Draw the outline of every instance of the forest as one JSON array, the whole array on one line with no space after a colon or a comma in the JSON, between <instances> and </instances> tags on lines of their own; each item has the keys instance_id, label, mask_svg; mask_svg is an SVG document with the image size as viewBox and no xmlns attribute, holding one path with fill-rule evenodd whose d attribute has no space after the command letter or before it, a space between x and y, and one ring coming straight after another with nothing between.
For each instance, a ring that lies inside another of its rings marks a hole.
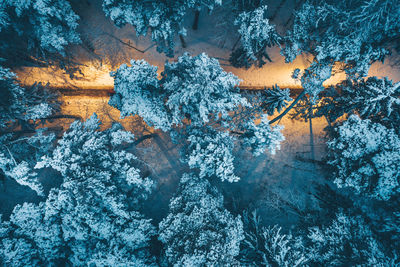
<instances>
[{"instance_id":1,"label":"forest","mask_svg":"<svg viewBox=\"0 0 400 267\"><path fill-rule=\"evenodd\" d=\"M280 267L315 266L400 266L400 0L0 0L0 266L265 266Z\"/></svg>"}]
</instances>

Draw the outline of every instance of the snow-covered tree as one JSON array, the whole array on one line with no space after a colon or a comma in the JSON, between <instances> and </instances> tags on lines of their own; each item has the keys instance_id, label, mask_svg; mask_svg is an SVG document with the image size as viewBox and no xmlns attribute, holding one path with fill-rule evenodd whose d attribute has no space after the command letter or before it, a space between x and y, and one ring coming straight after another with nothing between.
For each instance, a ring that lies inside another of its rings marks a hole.
<instances>
[{"instance_id":1,"label":"snow-covered tree","mask_svg":"<svg viewBox=\"0 0 400 267\"><path fill-rule=\"evenodd\" d=\"M43 202L38 205L31 203L25 203L22 205L17 205L14 209L9 221L2 222L0 228L2 228L1 235L2 242L0 243L1 259L4 265L19 266L45 265L48 263L61 264L62 260L65 256L65 252L62 240L62 229L59 218L56 214L56 207L48 206L48 202Z\"/></svg>"},{"instance_id":2,"label":"snow-covered tree","mask_svg":"<svg viewBox=\"0 0 400 267\"><path fill-rule=\"evenodd\" d=\"M329 226L315 227L311 227L309 230L308 238L311 243L308 247L308 255L310 262L317 265L326 266L391 266L392 260L385 254L381 244L379 244L371 230L362 217L358 216L350 216L343 213L338 213L336 217Z\"/></svg>"},{"instance_id":3,"label":"snow-covered tree","mask_svg":"<svg viewBox=\"0 0 400 267\"><path fill-rule=\"evenodd\" d=\"M359 79L366 76L372 62L383 61L386 55L390 53L389 48L395 47L396 40L400 37L400 24L397 18L400 14L399 1L379 0L336 1L328 0L315 2L305 1L294 14L293 26L282 40L281 54L285 57L286 62L292 62L299 54L308 54L313 56L313 62L298 79L301 80L304 91L301 97L309 93L312 97L309 105L316 104L318 94L324 90L323 82L330 78L332 74L342 71L346 73L348 79Z\"/></svg>"},{"instance_id":4,"label":"snow-covered tree","mask_svg":"<svg viewBox=\"0 0 400 267\"><path fill-rule=\"evenodd\" d=\"M43 189L37 178L37 175L33 168L39 158L49 151L55 138L55 134L47 132L45 128L34 130L41 121L58 109L57 95L48 91L47 88L40 84L36 84L27 88L23 88L18 84L16 75L7 69L0 67L0 168L5 175L23 185L28 186L40 195L43 195ZM33 135L21 135L26 132L27 134L34 133Z\"/></svg>"},{"instance_id":5,"label":"snow-covered tree","mask_svg":"<svg viewBox=\"0 0 400 267\"><path fill-rule=\"evenodd\" d=\"M121 183L121 191L137 196L146 196L151 190L153 183L149 178L141 179L139 169L134 167L136 156L126 151L118 148L122 144L128 144L133 143L134 137L132 133L123 130L121 124L115 124L110 128L104 131L99 131L100 122L94 113L86 122L75 121L64 134L62 139L58 143L51 156L44 156L41 161L37 164L36 168L50 167L60 172L66 183L70 179L83 179L90 183L88 176L92 176L98 179L103 179L104 186L100 188L107 188L106 184L110 182ZM118 213L118 207L113 205L113 198L111 198L108 206ZM107 196L107 189L103 192L100 191L96 194Z\"/></svg>"},{"instance_id":6,"label":"snow-covered tree","mask_svg":"<svg viewBox=\"0 0 400 267\"><path fill-rule=\"evenodd\" d=\"M17 76L8 69L0 66L0 130L9 127L11 123L20 123L23 121L42 119L47 117L53 113L53 112L58 110L57 94L49 92L46 87L40 84L36 84L30 87L26 88L23 87L18 84Z\"/></svg>"},{"instance_id":7,"label":"snow-covered tree","mask_svg":"<svg viewBox=\"0 0 400 267\"><path fill-rule=\"evenodd\" d=\"M271 154L275 154L276 150L280 150L280 143L285 140L285 139L281 132L284 127L279 125L272 127L269 123L268 115L264 114L260 116L260 121L257 125L255 121L248 121L244 127L246 129L245 133L241 137L245 146L250 146L252 153L256 156L263 154L267 149Z\"/></svg>"},{"instance_id":8,"label":"snow-covered tree","mask_svg":"<svg viewBox=\"0 0 400 267\"><path fill-rule=\"evenodd\" d=\"M101 266L147 266L155 263L149 252L149 240L156 232L149 219L144 218L139 211L140 202L150 193L153 183L149 178L142 178L135 162L136 156L122 149L121 145L125 145L133 142L133 135L116 125L105 131L99 131L99 121L95 115L85 122L74 122L58 144L52 155L46 157L36 167L51 167L60 172L63 179L60 188L52 189L46 201L38 204L25 204L15 208L9 222L3 222L0 228L1 232L0 256L5 264L15 266L48 265L70 264L74 266L90 265Z\"/></svg>"},{"instance_id":9,"label":"snow-covered tree","mask_svg":"<svg viewBox=\"0 0 400 267\"><path fill-rule=\"evenodd\" d=\"M219 62L203 53L193 58L186 53L178 58L178 62L166 63L165 68L158 83L156 68L142 61L131 61L132 67L123 66L112 74L115 80L115 87L116 95L111 98L109 103L121 110L123 116L139 114L146 122L155 127L165 130L173 125L181 126L184 119L188 119L192 125L198 126L208 122L213 118L217 119L221 116L222 120L228 117L228 113L240 105L247 105L246 99L241 96L237 87L239 79L231 73L227 73L220 67Z\"/></svg>"},{"instance_id":10,"label":"snow-covered tree","mask_svg":"<svg viewBox=\"0 0 400 267\"><path fill-rule=\"evenodd\" d=\"M400 139L393 129L389 129L378 123L374 123L367 119L362 121L357 115L352 115L342 125L336 128L336 135L338 136L328 143L330 158L329 164L335 167L335 184L341 187L350 187L359 193L363 193L381 199L386 200L400 192Z\"/></svg>"},{"instance_id":11,"label":"snow-covered tree","mask_svg":"<svg viewBox=\"0 0 400 267\"><path fill-rule=\"evenodd\" d=\"M347 113L357 113L364 119L368 118L376 122L381 122L387 125L391 125L391 128L396 128L398 123L397 119L400 115L400 83L394 83L387 78L380 79L376 77L371 77L366 80L354 81L345 81L335 87L336 94L331 101L324 103L324 109L334 110L337 117Z\"/></svg>"},{"instance_id":12,"label":"snow-covered tree","mask_svg":"<svg viewBox=\"0 0 400 267\"><path fill-rule=\"evenodd\" d=\"M157 48L158 52L163 52L172 57L174 53L175 40L174 40L177 33L184 35L186 35L186 30L182 27L183 18L186 12L186 7L182 5L182 1L132 1L110 0L103 0L103 9L106 15L110 17L119 28L127 24L131 24L135 28L137 36L147 34L149 28L150 28L152 40L157 43Z\"/></svg>"},{"instance_id":13,"label":"snow-covered tree","mask_svg":"<svg viewBox=\"0 0 400 267\"><path fill-rule=\"evenodd\" d=\"M145 60L131 60L131 65L130 67L125 64L121 65L117 71L110 73L114 79L114 88L116 93L112 96L109 102L110 105L116 107L121 113L121 117L138 114L149 125L166 131L170 129L171 125L171 120L167 110L163 103L165 95L158 79L157 68L148 64Z\"/></svg>"},{"instance_id":14,"label":"snow-covered tree","mask_svg":"<svg viewBox=\"0 0 400 267\"><path fill-rule=\"evenodd\" d=\"M157 50L166 54L171 57L174 55L175 40L176 34L186 35L186 31L182 24L183 24L184 17L190 8L194 8L198 9L204 6L210 9L217 5L221 5L221 0L172 0L164 1L160 0L154 1L142 1L134 0L130 1L120 0L103 0L103 9L106 15L110 17L119 28L127 24L134 26L137 35L146 35L150 28L152 40L157 43Z\"/></svg>"},{"instance_id":15,"label":"snow-covered tree","mask_svg":"<svg viewBox=\"0 0 400 267\"><path fill-rule=\"evenodd\" d=\"M186 154L183 158L188 164L190 168L197 168L201 171L199 174L200 178L207 177L211 177L214 175L224 181L235 182L239 180L240 178L234 174L234 158L233 154L234 142L234 138L226 132L219 132L208 126L207 129L195 128L190 129L188 138L189 145L185 149Z\"/></svg>"},{"instance_id":16,"label":"snow-covered tree","mask_svg":"<svg viewBox=\"0 0 400 267\"><path fill-rule=\"evenodd\" d=\"M280 227L276 225L272 227L262 227L260 219L255 210L252 214L245 213L243 217L245 234L245 238L241 246L241 262L247 265L256 266L276 266L289 267L304 266L308 261L305 247L301 238L296 238L289 234L283 234Z\"/></svg>"},{"instance_id":17,"label":"snow-covered tree","mask_svg":"<svg viewBox=\"0 0 400 267\"><path fill-rule=\"evenodd\" d=\"M37 129L34 135L27 137L21 137L19 138L12 134L9 134L0 136L0 141L2 144L0 148L0 168L7 178L13 179L20 184L26 186L35 191L38 195L43 196L44 192L41 184L38 179L38 175L34 168L37 161L44 155L45 155L51 151L55 138L55 134L47 131L45 128Z\"/></svg>"},{"instance_id":18,"label":"snow-covered tree","mask_svg":"<svg viewBox=\"0 0 400 267\"><path fill-rule=\"evenodd\" d=\"M290 89L282 89L277 85L276 85L271 88L264 91L263 103L262 104L264 109L268 114L269 115L273 115L275 111L276 110L279 114L283 108L287 106L288 102L290 102L293 100L290 96Z\"/></svg>"},{"instance_id":19,"label":"snow-covered tree","mask_svg":"<svg viewBox=\"0 0 400 267\"><path fill-rule=\"evenodd\" d=\"M315 101L317 99L320 92L324 91L323 83L331 77L332 67L331 65L323 62L314 62L306 69L305 69L300 78L301 84L304 90L304 93L309 94L311 97L312 101Z\"/></svg>"},{"instance_id":20,"label":"snow-covered tree","mask_svg":"<svg viewBox=\"0 0 400 267\"><path fill-rule=\"evenodd\" d=\"M336 1L324 0L317 3L305 2L299 10L295 12L295 16L293 27L286 36L285 47L282 52L288 62L293 61L296 56L302 53L309 53L315 56L316 62L340 62L344 64L344 69L351 76L365 76L371 63L377 60L382 60L387 53L384 47L385 43L391 42L395 36L399 37L399 31L400 23L396 19L400 13L399 5L399 1L375 0L361 0L349 2L347 1ZM371 28L371 24L376 25Z\"/></svg>"},{"instance_id":21,"label":"snow-covered tree","mask_svg":"<svg viewBox=\"0 0 400 267\"><path fill-rule=\"evenodd\" d=\"M266 49L275 45L278 45L281 38L276 31L275 26L271 25L267 16L267 6L265 5L257 8L251 11L241 13L234 23L239 27L238 31L241 39L241 47L233 52L230 58L232 65L236 67L244 67L248 68L253 65L261 67L266 63L264 59L271 60L267 53Z\"/></svg>"},{"instance_id":22,"label":"snow-covered tree","mask_svg":"<svg viewBox=\"0 0 400 267\"><path fill-rule=\"evenodd\" d=\"M6 64L15 66L17 58L20 65L22 61L29 61L29 55L35 59L34 63L38 64L44 61L51 61L57 58L50 56L56 54L65 54L65 48L70 44L77 44L81 42L77 30L79 17L74 13L69 2L64 0L32 0L28 1L6 0L0 4L0 14L4 14L4 19L0 19L0 43L2 47L0 57L7 59Z\"/></svg>"},{"instance_id":23,"label":"snow-covered tree","mask_svg":"<svg viewBox=\"0 0 400 267\"><path fill-rule=\"evenodd\" d=\"M166 64L163 74L162 85L168 96L167 98L166 105L170 110L174 124L180 124L184 118L190 119L192 125L202 125L209 122L211 118L217 119L220 118L225 119L229 116L229 112L241 105L247 105L246 99L241 96L239 92L239 79L231 73L225 72L221 67L217 59L209 58L206 54L202 53L195 57L191 57L186 52L183 56L179 57L177 62Z\"/></svg>"},{"instance_id":24,"label":"snow-covered tree","mask_svg":"<svg viewBox=\"0 0 400 267\"><path fill-rule=\"evenodd\" d=\"M26 103L21 103L20 99L24 96L23 88L18 85L16 79L16 75L8 69L0 67L0 114L0 129L7 127L7 123L17 120L18 118L22 118L25 112L26 108L24 105Z\"/></svg>"},{"instance_id":25,"label":"snow-covered tree","mask_svg":"<svg viewBox=\"0 0 400 267\"><path fill-rule=\"evenodd\" d=\"M159 224L160 230L159 238L165 247L165 253L170 264L174 266L231 266L238 263L235 258L239 253L239 247L240 243L243 238L243 225L240 216L235 217L223 207L223 197L215 188L210 185L207 179L200 178L194 174L184 174L181 179L180 186L176 195L170 202L170 212L166 218Z\"/></svg>"},{"instance_id":26,"label":"snow-covered tree","mask_svg":"<svg viewBox=\"0 0 400 267\"><path fill-rule=\"evenodd\" d=\"M255 112L248 102L240 93L238 88L239 80L236 76L223 70L216 59L210 58L204 53L192 58L187 52L175 62L166 64L160 80L157 79L157 69L144 61L131 61L132 66L122 65L117 71L112 73L115 80L115 93L108 103L121 111L122 116L134 115L139 114L147 124L164 131L170 131L177 143L188 143L183 161L187 162L191 168L199 168L201 177L206 176L211 177L216 176L223 180L237 181L238 177L233 174L233 130L240 130L236 133L243 133L244 144L251 146L256 156L267 149L274 151L283 138L279 131L282 128L269 126L265 115L260 124L255 124ZM253 110L234 115L236 109L246 109ZM177 136L182 137L178 141Z\"/></svg>"}]
</instances>

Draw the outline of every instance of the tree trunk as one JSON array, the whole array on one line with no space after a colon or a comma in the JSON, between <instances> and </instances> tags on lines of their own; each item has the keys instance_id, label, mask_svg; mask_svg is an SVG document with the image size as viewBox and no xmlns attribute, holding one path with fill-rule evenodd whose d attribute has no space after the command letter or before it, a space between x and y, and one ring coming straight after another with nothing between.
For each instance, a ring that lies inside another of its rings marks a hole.
<instances>
[{"instance_id":1,"label":"tree trunk","mask_svg":"<svg viewBox=\"0 0 400 267\"><path fill-rule=\"evenodd\" d=\"M199 21L200 10L196 9L195 11L195 15L194 20L192 27L193 30L197 30L198 29L198 25Z\"/></svg>"},{"instance_id":2,"label":"tree trunk","mask_svg":"<svg viewBox=\"0 0 400 267\"><path fill-rule=\"evenodd\" d=\"M315 157L314 140L313 135L312 120L312 116L309 117L309 122L310 138L310 146L311 152L310 150L311 156L311 160L315 161ZM310 106L310 112L312 112L312 106Z\"/></svg>"},{"instance_id":3,"label":"tree trunk","mask_svg":"<svg viewBox=\"0 0 400 267\"><path fill-rule=\"evenodd\" d=\"M179 34L179 37L181 42L182 48L186 48L186 46L187 48L186 43L184 39L183 35Z\"/></svg>"},{"instance_id":4,"label":"tree trunk","mask_svg":"<svg viewBox=\"0 0 400 267\"><path fill-rule=\"evenodd\" d=\"M234 51L237 45L241 38L241 37L240 35L234 44L233 48L232 46L232 51Z\"/></svg>"}]
</instances>

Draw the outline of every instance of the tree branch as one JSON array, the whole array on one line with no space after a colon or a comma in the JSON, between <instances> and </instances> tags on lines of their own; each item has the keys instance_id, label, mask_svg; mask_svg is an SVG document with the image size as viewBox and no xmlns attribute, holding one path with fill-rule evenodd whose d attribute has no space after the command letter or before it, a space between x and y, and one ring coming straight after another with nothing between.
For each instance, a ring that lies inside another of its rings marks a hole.
<instances>
[{"instance_id":1,"label":"tree branch","mask_svg":"<svg viewBox=\"0 0 400 267\"><path fill-rule=\"evenodd\" d=\"M104 34L114 39L127 46L134 49L139 52L144 53L146 52L144 51L139 49L133 46L129 43L125 42L124 41L109 33L105 32L104 33Z\"/></svg>"},{"instance_id":2,"label":"tree branch","mask_svg":"<svg viewBox=\"0 0 400 267\"><path fill-rule=\"evenodd\" d=\"M286 110L280 114L269 122L269 124L271 124L279 120L283 117L298 103L303 97L306 93L304 89L291 104L288 108L284 109Z\"/></svg>"}]
</instances>

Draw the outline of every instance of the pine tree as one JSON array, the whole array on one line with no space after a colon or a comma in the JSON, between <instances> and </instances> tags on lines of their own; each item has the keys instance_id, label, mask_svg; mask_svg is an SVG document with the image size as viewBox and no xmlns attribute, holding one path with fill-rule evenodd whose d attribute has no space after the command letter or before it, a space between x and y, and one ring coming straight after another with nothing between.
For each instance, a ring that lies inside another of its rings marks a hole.
<instances>
[{"instance_id":1,"label":"pine tree","mask_svg":"<svg viewBox=\"0 0 400 267\"><path fill-rule=\"evenodd\" d=\"M209 122L213 117L216 121L220 118L225 119L229 116L229 112L233 110L240 105L247 105L247 101L240 95L238 85L240 80L231 73L228 73L223 70L217 60L209 57L203 53L195 57L191 57L186 53L178 59L177 63L166 63L162 81L164 90L167 92L168 97L166 104L172 115L174 124L180 124L183 119L190 119L192 125L201 125Z\"/></svg>"},{"instance_id":2,"label":"pine tree","mask_svg":"<svg viewBox=\"0 0 400 267\"><path fill-rule=\"evenodd\" d=\"M49 90L40 84L36 84L30 87L24 88L19 85L15 74L8 69L0 67L0 153L0 168L7 178L13 179L22 185L28 186L38 194L43 196L43 189L33 168L39 158L47 153L51 150L55 137L54 133L49 132L44 128L37 129L44 119L58 110L59 106L57 99L57 94L49 92ZM27 135L23 136L24 132Z\"/></svg>"},{"instance_id":3,"label":"pine tree","mask_svg":"<svg viewBox=\"0 0 400 267\"><path fill-rule=\"evenodd\" d=\"M400 111L400 83L394 83L386 78L380 79L376 77L371 77L366 80L354 81L345 81L338 85L335 89L339 92L335 98L334 98L330 108L341 111L341 115L348 113L357 113L364 119L370 119L376 122L382 122L386 125L393 126L390 128L396 128Z\"/></svg>"},{"instance_id":4,"label":"pine tree","mask_svg":"<svg viewBox=\"0 0 400 267\"><path fill-rule=\"evenodd\" d=\"M174 266L213 266L217 265L230 266L238 262L234 259L239 253L239 247L240 243L243 238L243 226L240 216L235 218L232 214L223 207L223 196L213 187L209 183L206 179L197 177L195 174L184 174L181 179L180 186L176 195L170 202L170 213L159 225L160 231L159 238L164 245L165 249L165 253L170 264Z\"/></svg>"},{"instance_id":5,"label":"pine tree","mask_svg":"<svg viewBox=\"0 0 400 267\"><path fill-rule=\"evenodd\" d=\"M175 37L178 34L182 36L186 36L186 31L182 24L184 17L190 8L194 8L199 9L204 6L211 10L217 5L221 5L221 0L192 0L144 1L139 1L103 0L103 9L106 15L110 17L119 28L127 24L131 24L135 28L137 36L142 35L146 35L149 28L151 32L151 39L157 43L157 52L164 53L170 57L174 57Z\"/></svg>"},{"instance_id":6,"label":"pine tree","mask_svg":"<svg viewBox=\"0 0 400 267\"><path fill-rule=\"evenodd\" d=\"M281 232L282 228L276 225L271 227L263 227L261 224L260 218L255 210L252 214L244 213L243 217L244 219L245 238L241 247L241 262L247 265L256 266L283 266L287 267L292 266L305 266L308 260L305 247L301 238L296 238L289 234L284 234Z\"/></svg>"},{"instance_id":7,"label":"pine tree","mask_svg":"<svg viewBox=\"0 0 400 267\"><path fill-rule=\"evenodd\" d=\"M360 216L350 216L343 213L338 213L336 217L329 226L313 227L309 229L308 239L311 243L308 254L311 263L318 265L341 266L345 265L358 266L366 265L371 266L381 265L386 266L391 266L392 259L385 254L380 243L376 239L370 228Z\"/></svg>"},{"instance_id":8,"label":"pine tree","mask_svg":"<svg viewBox=\"0 0 400 267\"><path fill-rule=\"evenodd\" d=\"M271 88L264 91L264 97L263 106L268 115L273 115L275 111L275 110L279 113L281 112L283 108L287 106L288 102L290 102L293 100L290 96L290 89L282 89L277 85L276 85Z\"/></svg>"},{"instance_id":9,"label":"pine tree","mask_svg":"<svg viewBox=\"0 0 400 267\"><path fill-rule=\"evenodd\" d=\"M280 150L280 143L285 140L284 136L282 135L281 130L283 130L283 126L277 125L279 126L272 127L269 123L268 115L264 114L260 118L260 122L257 124L252 120L246 123L245 127L244 125L245 133L240 137L243 141L244 145L250 147L253 155L258 156L262 154L267 150L272 154L276 154L276 150Z\"/></svg>"},{"instance_id":10,"label":"pine tree","mask_svg":"<svg viewBox=\"0 0 400 267\"><path fill-rule=\"evenodd\" d=\"M159 128L165 131L169 130L171 126L171 119L165 106L163 105L165 94L162 90L161 84L157 78L157 67L152 66L143 60L131 60L131 65L130 67L125 64L121 65L117 71L110 73L114 79L114 88L116 93L110 99L109 104L121 111L121 117L125 117L131 115L140 115L146 123L156 128Z\"/></svg>"},{"instance_id":11,"label":"pine tree","mask_svg":"<svg viewBox=\"0 0 400 267\"><path fill-rule=\"evenodd\" d=\"M265 5L257 8L251 11L241 13L234 23L235 25L240 26L238 30L241 40L242 46L233 52L230 58L231 64L236 67L244 67L248 68L253 65L261 67L266 63L264 59L266 59L271 62L271 60L266 51L267 47L271 47L279 44L281 38L276 31L274 26L270 24L266 14L267 14L267 6Z\"/></svg>"},{"instance_id":12,"label":"pine tree","mask_svg":"<svg viewBox=\"0 0 400 267\"><path fill-rule=\"evenodd\" d=\"M239 180L240 178L234 174L234 157L233 153L234 143L234 138L226 132L219 132L208 126L207 129L195 128L190 129L188 139L189 145L185 150L185 155L183 158L188 164L191 169L196 168L200 169L199 178L210 177L214 175L223 181L235 182Z\"/></svg>"},{"instance_id":13,"label":"pine tree","mask_svg":"<svg viewBox=\"0 0 400 267\"><path fill-rule=\"evenodd\" d=\"M218 119L220 115L222 119L229 117L227 113L240 105L247 105L246 101L239 93L237 86L239 81L236 76L223 70L216 59L210 58L204 53L192 58L186 53L173 63L166 63L160 82L158 82L155 68L142 61L131 61L132 67L123 66L114 73L116 95L111 98L110 104L121 110L123 116L138 114L142 116L147 123L161 129L166 130L173 125L182 125L184 119L190 120L191 125L201 125L208 122L213 118Z\"/></svg>"},{"instance_id":14,"label":"pine tree","mask_svg":"<svg viewBox=\"0 0 400 267\"><path fill-rule=\"evenodd\" d=\"M379 199L388 200L390 197L399 193L400 187L399 181L400 177L400 139L393 129L389 129L378 123L374 123L367 119L362 121L357 115L352 115L340 126L336 128L336 135L338 136L328 143L330 158L329 164L335 167L335 184L340 187L350 187L356 191Z\"/></svg>"},{"instance_id":15,"label":"pine tree","mask_svg":"<svg viewBox=\"0 0 400 267\"><path fill-rule=\"evenodd\" d=\"M75 121L65 134L52 154L43 158L43 161L37 164L36 168L50 167L60 172L63 182L59 188L51 190L46 201L38 204L25 204L15 208L9 222L3 222L0 228L1 232L0 256L6 265L18 266L71 264L75 266L87 265L106 266L122 265L127 266L146 266L154 264L154 259L149 252L149 241L155 234L154 225L139 212L140 202L146 198L152 189L153 183L149 178L142 178L134 155L122 149L122 146L133 142L133 135L125 131L117 124L105 131L99 131L99 121L95 115L85 122Z\"/></svg>"},{"instance_id":16,"label":"pine tree","mask_svg":"<svg viewBox=\"0 0 400 267\"><path fill-rule=\"evenodd\" d=\"M324 90L323 83L335 73L343 71L350 80L362 78L366 76L372 63L383 60L390 52L389 48L394 48L399 35L400 24L397 19L400 13L399 1L377 0L338 1L324 0L317 3L304 2L299 9L295 11L293 26L282 40L281 54L285 57L285 62L292 62L299 54L309 54L313 56L313 62L303 73L299 79L304 89L300 97L308 94L312 96L310 105L314 105L318 100L318 94Z\"/></svg>"},{"instance_id":17,"label":"pine tree","mask_svg":"<svg viewBox=\"0 0 400 267\"><path fill-rule=\"evenodd\" d=\"M176 143L187 144L182 161L187 162L190 168L199 168L201 177L205 176L212 177L216 176L223 180L231 181L237 181L238 177L233 173L233 148L234 134L241 134L240 140L244 144L251 147L255 155L259 155L267 149L273 153L283 139L280 131L281 127L271 127L266 116L263 115L261 124L255 124L257 107L252 107L240 93L238 87L239 79L231 73L224 72L216 59L210 58L204 53L192 58L187 52L175 62L166 64L160 80L157 79L157 69L144 61L131 61L132 66L122 65L117 71L112 73L115 80L115 93L108 103L121 111L121 116L140 115L146 123L154 127L170 133ZM236 109L249 109L241 114L233 114Z\"/></svg>"},{"instance_id":18,"label":"pine tree","mask_svg":"<svg viewBox=\"0 0 400 267\"><path fill-rule=\"evenodd\" d=\"M316 62L342 62L347 73L352 77L360 76L362 77L367 74L370 64L375 61L383 59L387 53L384 44L390 42L398 35L398 31L400 24L396 19L400 11L398 7L398 1L376 0L351 2L345 1L334 2L327 0L312 4L307 2L296 12L293 27L285 38L285 47L282 52L288 62L293 61L296 56L302 53L310 53L315 56ZM380 5L383 9L378 9ZM372 23L375 27L370 27Z\"/></svg>"},{"instance_id":19,"label":"pine tree","mask_svg":"<svg viewBox=\"0 0 400 267\"><path fill-rule=\"evenodd\" d=\"M68 45L80 43L80 38L77 30L79 17L75 14L70 5L69 1L59 0L53 0L49 1L41 0L24 1L6 0L0 4L0 43L2 46L0 53L0 57L6 59L5 65L14 66L17 64L32 63L42 66L44 62L55 64L56 62L61 68L66 68L68 63L64 58L60 58L59 54L66 55L66 49Z\"/></svg>"}]
</instances>

